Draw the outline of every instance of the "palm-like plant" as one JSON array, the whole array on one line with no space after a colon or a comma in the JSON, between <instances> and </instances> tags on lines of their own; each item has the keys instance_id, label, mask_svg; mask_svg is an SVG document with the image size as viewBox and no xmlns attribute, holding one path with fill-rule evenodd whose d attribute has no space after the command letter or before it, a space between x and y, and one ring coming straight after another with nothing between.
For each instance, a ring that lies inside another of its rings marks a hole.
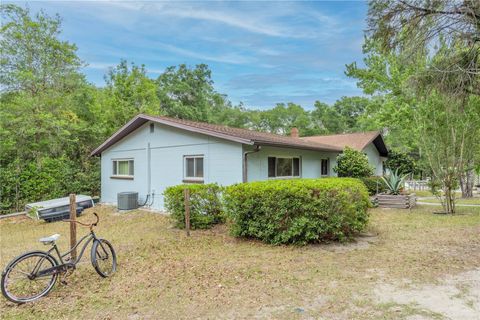
<instances>
[{"instance_id":1,"label":"palm-like plant","mask_svg":"<svg viewBox=\"0 0 480 320\"><path fill-rule=\"evenodd\" d=\"M402 188L405 178L409 175L407 174L401 177L398 173L398 169L393 173L391 173L388 177L388 179L384 177L382 177L383 182L384 182L388 189L390 193L394 195L398 195L400 192Z\"/></svg>"}]
</instances>

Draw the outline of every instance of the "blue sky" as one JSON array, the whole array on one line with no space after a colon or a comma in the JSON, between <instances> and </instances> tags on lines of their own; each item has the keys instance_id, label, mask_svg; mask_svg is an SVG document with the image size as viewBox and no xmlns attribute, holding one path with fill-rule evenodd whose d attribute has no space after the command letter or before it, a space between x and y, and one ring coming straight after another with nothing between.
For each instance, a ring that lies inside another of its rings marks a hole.
<instances>
[{"instance_id":1,"label":"blue sky","mask_svg":"<svg viewBox=\"0 0 480 320\"><path fill-rule=\"evenodd\" d=\"M111 66L115 66L121 59L145 65L151 77L157 77L166 67L183 63L190 65L205 63L210 66L217 91L227 94L234 105L242 101L246 107L263 109L272 107L278 102L295 102L310 110L316 100L331 103L342 96L361 95L361 91L356 87L354 79L349 79L344 75L345 65L354 61L361 62L362 56L361 50L367 5L361 1L276 2L267 1L176 2L29 2L28 5L34 12L42 8L49 14L59 13L63 19L63 38L78 45L78 54L88 65L84 70L88 80L98 85L104 85L103 76Z\"/></svg>"}]
</instances>

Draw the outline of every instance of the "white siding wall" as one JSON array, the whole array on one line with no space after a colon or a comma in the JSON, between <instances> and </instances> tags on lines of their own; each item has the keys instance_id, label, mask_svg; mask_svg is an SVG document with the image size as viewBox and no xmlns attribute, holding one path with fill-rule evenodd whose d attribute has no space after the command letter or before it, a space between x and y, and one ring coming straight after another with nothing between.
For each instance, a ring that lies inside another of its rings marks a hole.
<instances>
[{"instance_id":1,"label":"white siding wall","mask_svg":"<svg viewBox=\"0 0 480 320\"><path fill-rule=\"evenodd\" d=\"M333 171L333 168L336 164L336 159L337 153L320 152L287 148L281 148L262 146L259 152L248 154L247 159L248 164L247 169L248 181L268 180L268 156L283 157L281 156L290 157L301 157L301 178L317 178L321 177L321 158L327 158L330 160L329 167L329 172L330 176L337 176ZM249 146L244 146L244 151L250 151L254 148Z\"/></svg>"},{"instance_id":2,"label":"white siding wall","mask_svg":"<svg viewBox=\"0 0 480 320\"><path fill-rule=\"evenodd\" d=\"M377 149L373 143L369 143L363 150L363 151L367 156L370 164L374 169L374 175L381 176L383 175L383 162L384 158L380 156L380 155Z\"/></svg>"},{"instance_id":3,"label":"white siding wall","mask_svg":"<svg viewBox=\"0 0 480 320\"><path fill-rule=\"evenodd\" d=\"M149 192L148 187L148 146L150 142L151 168L151 191L155 194L153 208L163 209L163 199L162 194L166 187L182 183L184 172L183 156L204 154L204 179L205 183L215 182L224 185L242 182L242 148L241 144L227 141L158 124L155 124L154 132L150 134L149 123L147 123L102 153L102 167L101 202L116 203L118 192L129 191L137 191L142 201ZM112 171L112 161L116 158L134 158L134 180L111 179Z\"/></svg>"}]
</instances>

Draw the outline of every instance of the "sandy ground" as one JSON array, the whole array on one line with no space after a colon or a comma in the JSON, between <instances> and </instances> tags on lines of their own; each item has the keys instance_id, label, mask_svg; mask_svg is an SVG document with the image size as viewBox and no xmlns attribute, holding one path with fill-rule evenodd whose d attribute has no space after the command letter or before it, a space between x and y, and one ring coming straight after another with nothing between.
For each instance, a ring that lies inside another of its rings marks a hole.
<instances>
[{"instance_id":1,"label":"sandy ground","mask_svg":"<svg viewBox=\"0 0 480 320\"><path fill-rule=\"evenodd\" d=\"M476 320L480 319L480 268L472 271L462 273L456 276L439 280L438 284L432 285L414 286L406 284L402 286L395 286L388 284L382 284L377 286L374 291L376 296L380 302L387 303L393 303L403 305L410 305L414 308L431 314L431 316L421 315L414 315L410 317L411 320L430 319L447 319Z\"/></svg>"}]
</instances>

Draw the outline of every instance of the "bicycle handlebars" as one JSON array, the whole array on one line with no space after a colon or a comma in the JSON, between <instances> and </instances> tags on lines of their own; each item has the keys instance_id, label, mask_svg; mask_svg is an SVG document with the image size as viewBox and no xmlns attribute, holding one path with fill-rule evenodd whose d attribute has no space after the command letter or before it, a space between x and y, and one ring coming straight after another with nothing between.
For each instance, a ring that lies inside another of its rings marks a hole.
<instances>
[{"instance_id":1,"label":"bicycle handlebars","mask_svg":"<svg viewBox=\"0 0 480 320\"><path fill-rule=\"evenodd\" d=\"M97 225L99 221L99 217L97 213L95 212L92 213L96 216L96 220L95 222L90 224L81 222L80 221L68 219L62 220L64 222L74 222L80 224L80 225L88 227L89 227L91 231L93 227Z\"/></svg>"}]
</instances>

